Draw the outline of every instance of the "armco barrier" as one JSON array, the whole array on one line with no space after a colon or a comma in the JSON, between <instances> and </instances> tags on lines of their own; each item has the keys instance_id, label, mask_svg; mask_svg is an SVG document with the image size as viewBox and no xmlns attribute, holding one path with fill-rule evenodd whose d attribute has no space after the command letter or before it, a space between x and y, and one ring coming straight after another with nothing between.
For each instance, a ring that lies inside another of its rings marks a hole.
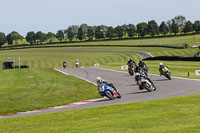
<instances>
[{"instance_id":1,"label":"armco barrier","mask_svg":"<svg viewBox=\"0 0 200 133\"><path fill-rule=\"evenodd\" d=\"M149 57L145 59L142 60L156 60L171 61L200 61L200 57L187 57L173 56L160 56L156 57Z\"/></svg>"}]
</instances>

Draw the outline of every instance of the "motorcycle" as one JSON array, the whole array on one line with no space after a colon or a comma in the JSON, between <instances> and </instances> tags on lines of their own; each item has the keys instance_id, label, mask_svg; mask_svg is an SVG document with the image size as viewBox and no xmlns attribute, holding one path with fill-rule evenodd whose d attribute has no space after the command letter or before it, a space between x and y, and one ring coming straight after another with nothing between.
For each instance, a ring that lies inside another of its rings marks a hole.
<instances>
[{"instance_id":1,"label":"motorcycle","mask_svg":"<svg viewBox=\"0 0 200 133\"><path fill-rule=\"evenodd\" d=\"M111 100L114 100L116 98L121 98L121 95L120 95L118 90L113 88L115 87L113 85L111 86L105 83L100 83L102 84L98 84L98 90L101 96L105 96Z\"/></svg>"},{"instance_id":2,"label":"motorcycle","mask_svg":"<svg viewBox=\"0 0 200 133\"><path fill-rule=\"evenodd\" d=\"M139 77L137 83L138 81L139 88L140 90L145 89L150 92L157 90L156 89L155 85L153 83L148 77L149 76L145 76L147 75L143 72L144 73L141 73Z\"/></svg>"},{"instance_id":3,"label":"motorcycle","mask_svg":"<svg viewBox=\"0 0 200 133\"><path fill-rule=\"evenodd\" d=\"M76 69L77 68L79 68L79 62L75 62Z\"/></svg>"},{"instance_id":4,"label":"motorcycle","mask_svg":"<svg viewBox=\"0 0 200 133\"><path fill-rule=\"evenodd\" d=\"M135 72L135 80L139 86L140 73L141 72Z\"/></svg>"},{"instance_id":5,"label":"motorcycle","mask_svg":"<svg viewBox=\"0 0 200 133\"><path fill-rule=\"evenodd\" d=\"M132 76L134 75L134 68L133 63L129 65L128 71L131 77Z\"/></svg>"},{"instance_id":6,"label":"motorcycle","mask_svg":"<svg viewBox=\"0 0 200 133\"><path fill-rule=\"evenodd\" d=\"M162 74L167 78L170 80L171 80L171 75L170 77L171 73L169 68L165 66L165 67L162 68Z\"/></svg>"}]
</instances>

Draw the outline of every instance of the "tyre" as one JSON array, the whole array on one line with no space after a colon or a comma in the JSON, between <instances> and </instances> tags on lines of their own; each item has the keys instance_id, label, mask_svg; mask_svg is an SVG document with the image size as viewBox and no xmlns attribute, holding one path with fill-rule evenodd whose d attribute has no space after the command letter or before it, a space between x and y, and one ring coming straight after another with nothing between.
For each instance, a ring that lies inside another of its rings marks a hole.
<instances>
[{"instance_id":1,"label":"tyre","mask_svg":"<svg viewBox=\"0 0 200 133\"><path fill-rule=\"evenodd\" d=\"M121 96L118 92L117 94L118 94L117 98L121 98Z\"/></svg>"},{"instance_id":2,"label":"tyre","mask_svg":"<svg viewBox=\"0 0 200 133\"><path fill-rule=\"evenodd\" d=\"M133 76L133 71L131 69L130 74L130 76Z\"/></svg>"},{"instance_id":3,"label":"tyre","mask_svg":"<svg viewBox=\"0 0 200 133\"><path fill-rule=\"evenodd\" d=\"M166 73L165 76L167 78L170 80L171 80L170 73Z\"/></svg>"},{"instance_id":4,"label":"tyre","mask_svg":"<svg viewBox=\"0 0 200 133\"><path fill-rule=\"evenodd\" d=\"M111 92L106 92L106 98L107 96L110 100L114 100L114 98Z\"/></svg>"},{"instance_id":5,"label":"tyre","mask_svg":"<svg viewBox=\"0 0 200 133\"><path fill-rule=\"evenodd\" d=\"M147 91L152 92L153 91L153 87L149 82L148 84L147 82L143 84L144 87Z\"/></svg>"}]
</instances>

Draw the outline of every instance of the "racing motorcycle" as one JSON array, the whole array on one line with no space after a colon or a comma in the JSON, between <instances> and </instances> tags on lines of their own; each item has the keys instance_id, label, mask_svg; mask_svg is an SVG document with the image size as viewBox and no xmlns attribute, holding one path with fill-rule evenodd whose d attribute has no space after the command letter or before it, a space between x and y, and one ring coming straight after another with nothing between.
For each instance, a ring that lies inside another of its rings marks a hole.
<instances>
[{"instance_id":1,"label":"racing motorcycle","mask_svg":"<svg viewBox=\"0 0 200 133\"><path fill-rule=\"evenodd\" d=\"M146 72L142 72L139 77L137 83L138 81L139 88L140 90L145 89L150 92L157 90L156 89L155 85L153 83L150 79L145 73Z\"/></svg>"},{"instance_id":2,"label":"racing motorcycle","mask_svg":"<svg viewBox=\"0 0 200 133\"><path fill-rule=\"evenodd\" d=\"M162 75L163 75L170 80L171 80L171 75L170 77L171 73L169 68L165 66L165 67L162 68Z\"/></svg>"},{"instance_id":3,"label":"racing motorcycle","mask_svg":"<svg viewBox=\"0 0 200 133\"><path fill-rule=\"evenodd\" d=\"M120 95L118 90L113 88L115 87L113 85L109 85L106 83L100 83L102 84L98 84L98 90L101 96L105 96L111 100L114 100L116 98L121 98L121 95Z\"/></svg>"},{"instance_id":4,"label":"racing motorcycle","mask_svg":"<svg viewBox=\"0 0 200 133\"><path fill-rule=\"evenodd\" d=\"M129 66L128 71L131 77L132 76L134 75L134 66L132 62Z\"/></svg>"}]
</instances>

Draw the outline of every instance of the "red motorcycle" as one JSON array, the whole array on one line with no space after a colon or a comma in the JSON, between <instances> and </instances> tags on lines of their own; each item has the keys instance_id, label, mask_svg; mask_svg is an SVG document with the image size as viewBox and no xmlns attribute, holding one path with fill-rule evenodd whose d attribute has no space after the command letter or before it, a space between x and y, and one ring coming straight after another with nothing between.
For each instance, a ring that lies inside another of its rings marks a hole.
<instances>
[{"instance_id":1,"label":"red motorcycle","mask_svg":"<svg viewBox=\"0 0 200 133\"><path fill-rule=\"evenodd\" d=\"M131 77L132 76L134 75L134 67L133 63L129 65L128 71Z\"/></svg>"}]
</instances>

